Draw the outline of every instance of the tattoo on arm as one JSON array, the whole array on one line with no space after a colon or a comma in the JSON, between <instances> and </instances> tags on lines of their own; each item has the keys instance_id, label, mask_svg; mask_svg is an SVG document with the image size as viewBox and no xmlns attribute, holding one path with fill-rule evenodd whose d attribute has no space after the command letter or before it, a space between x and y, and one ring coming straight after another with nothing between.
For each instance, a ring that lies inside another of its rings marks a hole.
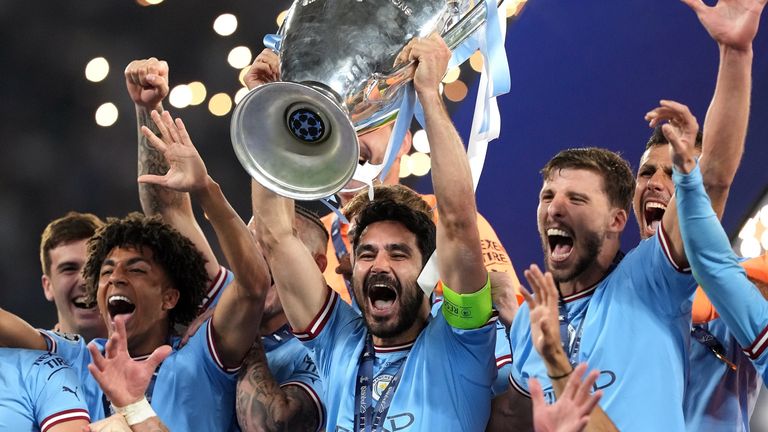
<instances>
[{"instance_id":1,"label":"tattoo on arm","mask_svg":"<svg viewBox=\"0 0 768 432\"><path fill-rule=\"evenodd\" d=\"M288 386L281 388L270 373L262 343L258 340L247 355L244 366L238 379L236 403L237 418L241 428L245 432L254 430L277 431L308 431L313 432L318 429L318 414L316 405L305 391L295 386Z\"/></svg>"},{"instance_id":2,"label":"tattoo on arm","mask_svg":"<svg viewBox=\"0 0 768 432\"><path fill-rule=\"evenodd\" d=\"M163 175L168 171L169 167L163 155L150 144L148 140L140 131L141 126L146 126L158 136L161 134L149 115L151 111L144 109L137 109L138 141L138 175L149 174ZM175 206L182 202L183 194L175 191L169 190L158 185L154 185L139 183L139 195L142 209L146 215L152 215L159 214L164 207Z\"/></svg>"}]
</instances>

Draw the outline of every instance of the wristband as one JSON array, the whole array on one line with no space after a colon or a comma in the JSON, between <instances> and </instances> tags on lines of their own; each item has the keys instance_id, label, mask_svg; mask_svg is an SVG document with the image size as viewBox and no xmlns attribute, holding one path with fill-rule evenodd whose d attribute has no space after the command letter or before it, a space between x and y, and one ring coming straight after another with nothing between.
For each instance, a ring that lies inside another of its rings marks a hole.
<instances>
[{"instance_id":1,"label":"wristband","mask_svg":"<svg viewBox=\"0 0 768 432\"><path fill-rule=\"evenodd\" d=\"M569 376L573 373L574 369L572 367L571 370L566 373L562 375L557 376L553 376L548 373L547 374L548 378L551 380L557 380L565 378Z\"/></svg>"},{"instance_id":2,"label":"wristband","mask_svg":"<svg viewBox=\"0 0 768 432\"><path fill-rule=\"evenodd\" d=\"M129 426L132 426L145 421L152 417L156 417L156 414L147 400L146 397L142 397L142 399L124 407L113 406L116 412L122 414Z\"/></svg>"},{"instance_id":3,"label":"wristband","mask_svg":"<svg viewBox=\"0 0 768 432\"><path fill-rule=\"evenodd\" d=\"M467 330L479 328L486 324L492 315L492 302L489 276L483 288L476 292L467 294L460 294L455 292L443 283L443 291L444 301L442 307L443 314L448 324L455 328Z\"/></svg>"}]
</instances>

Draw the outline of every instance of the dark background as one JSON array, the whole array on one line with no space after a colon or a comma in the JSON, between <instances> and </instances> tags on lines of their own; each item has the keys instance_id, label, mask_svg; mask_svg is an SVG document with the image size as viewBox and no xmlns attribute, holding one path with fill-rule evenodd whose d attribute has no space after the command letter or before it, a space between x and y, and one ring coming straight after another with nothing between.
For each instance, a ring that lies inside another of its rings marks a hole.
<instances>
[{"instance_id":1,"label":"dark background","mask_svg":"<svg viewBox=\"0 0 768 432\"><path fill-rule=\"evenodd\" d=\"M39 235L48 221L71 210L88 211L101 216L121 216L139 208L135 181L136 151L133 106L125 91L122 70L131 59L157 56L171 63L171 83L205 82L209 96L219 92L236 93L238 72L226 63L227 52L237 45L248 45L255 55L260 51L262 36L276 29L275 16L291 4L287 1L168 0L157 6L143 7L132 1L81 0L48 2L0 2L0 88L2 136L0 167L0 306L24 317L37 326L51 327L55 320L55 307L45 302L40 286ZM506 43L512 78L512 91L500 99L503 138L492 143L477 195L480 211L490 220L518 268L542 260L534 216L540 180L537 170L559 149L577 146L601 146L622 152L635 168L650 132L642 117L664 97L688 104L701 123L714 90L719 50L684 3L672 0L531 0L519 20L509 27ZM746 152L722 223L733 235L768 183L768 31L764 27L755 42L753 104ZM204 105L173 111L183 117L214 178L221 183L230 200L244 217L249 213L248 179L234 157L229 138L229 116L213 117ZM85 63L98 55L108 58L111 73L104 82L92 83L84 78ZM472 93L462 104L450 104L458 127L467 139L475 99ZM240 23L234 35L222 38L211 30L214 17L226 12L236 14ZM92 118L97 107L106 101L116 103L120 116L113 127L98 127ZM625 250L639 241L634 219L624 235ZM428 177L406 179L424 193L431 189ZM474 90L477 76L465 67L461 77Z\"/></svg>"}]
</instances>

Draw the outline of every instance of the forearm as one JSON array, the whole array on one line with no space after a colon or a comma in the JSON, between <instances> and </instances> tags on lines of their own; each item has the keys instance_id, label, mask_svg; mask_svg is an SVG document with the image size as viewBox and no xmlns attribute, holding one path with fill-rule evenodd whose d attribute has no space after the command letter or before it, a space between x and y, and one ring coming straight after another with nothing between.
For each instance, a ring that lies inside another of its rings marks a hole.
<instances>
[{"instance_id":1,"label":"forearm","mask_svg":"<svg viewBox=\"0 0 768 432\"><path fill-rule=\"evenodd\" d=\"M239 282L239 288L246 288L239 293L241 297L259 300L263 299L269 286L269 271L254 238L243 221L226 199L219 185L208 176L205 187L195 192L195 199L198 201L215 231L222 250L232 270Z\"/></svg>"},{"instance_id":2,"label":"forearm","mask_svg":"<svg viewBox=\"0 0 768 432\"><path fill-rule=\"evenodd\" d=\"M47 350L47 345L42 335L25 321L13 314L0 308L0 346L4 347L43 350Z\"/></svg>"},{"instance_id":3,"label":"forearm","mask_svg":"<svg viewBox=\"0 0 768 432\"><path fill-rule=\"evenodd\" d=\"M172 226L183 235L191 240L204 256L206 260L206 271L212 280L219 271L219 263L195 218L189 194L172 190L158 185L146 183L139 183L139 196L143 213L149 216L160 215L166 223ZM162 153L155 149L141 132L141 127L145 126L158 136L160 136L160 131L150 116L151 110L137 105L136 109L138 133L138 175L150 174L161 175L165 174L169 168L168 164ZM154 109L159 112L164 111L161 103Z\"/></svg>"},{"instance_id":4,"label":"forearm","mask_svg":"<svg viewBox=\"0 0 768 432\"><path fill-rule=\"evenodd\" d=\"M301 241L294 234L293 224L295 211L293 201L275 194L252 180L252 199L253 211L260 243L267 258L286 315L292 327L297 330L305 330L324 305L328 291L325 281L312 256Z\"/></svg>"},{"instance_id":5,"label":"forearm","mask_svg":"<svg viewBox=\"0 0 768 432\"><path fill-rule=\"evenodd\" d=\"M152 417L142 422L130 427L131 432L169 432L169 430L161 420L157 417Z\"/></svg>"},{"instance_id":6,"label":"forearm","mask_svg":"<svg viewBox=\"0 0 768 432\"><path fill-rule=\"evenodd\" d=\"M308 405L305 398L298 398L286 389L280 387L270 372L262 343L257 340L249 353L244 372L238 379L236 401L236 411L239 424L244 432L257 431L315 431L319 428L317 422L318 416L316 410L310 400Z\"/></svg>"},{"instance_id":7,"label":"forearm","mask_svg":"<svg viewBox=\"0 0 768 432\"><path fill-rule=\"evenodd\" d=\"M677 172L673 174L676 186L676 192L682 237L695 278L700 284L724 321L742 347L750 346L759 332L765 328L768 317L768 304L759 292L747 278L730 246L729 240L711 207L709 197L705 194L699 169L695 169L688 175L683 175Z\"/></svg>"},{"instance_id":8,"label":"forearm","mask_svg":"<svg viewBox=\"0 0 768 432\"><path fill-rule=\"evenodd\" d=\"M437 238L439 267L441 279L458 293L472 293L482 288L487 277L484 265L477 222L477 214L471 172L464 147L446 111L439 93L435 92L426 94L419 94L424 110L427 134L432 147L432 180L440 213Z\"/></svg>"},{"instance_id":9,"label":"forearm","mask_svg":"<svg viewBox=\"0 0 768 432\"><path fill-rule=\"evenodd\" d=\"M701 168L705 186L717 215L722 216L729 190L743 153L748 121L751 89L751 71L753 54L751 48L745 51L735 49L725 46L720 46L720 61L716 88L704 122Z\"/></svg>"}]
</instances>

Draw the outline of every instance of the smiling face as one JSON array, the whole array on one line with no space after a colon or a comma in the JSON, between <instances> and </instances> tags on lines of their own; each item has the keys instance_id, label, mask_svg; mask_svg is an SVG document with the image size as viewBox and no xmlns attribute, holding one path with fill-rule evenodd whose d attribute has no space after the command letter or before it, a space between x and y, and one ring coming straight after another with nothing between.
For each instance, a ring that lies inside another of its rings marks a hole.
<instances>
[{"instance_id":1,"label":"smiling face","mask_svg":"<svg viewBox=\"0 0 768 432\"><path fill-rule=\"evenodd\" d=\"M607 234L613 223L618 209L611 206L604 188L602 177L593 171L582 169L560 169L554 171L549 179L545 180L541 191L537 213L539 230L547 270L551 272L557 282L570 282L582 276L597 260L603 251Z\"/></svg>"},{"instance_id":2,"label":"smiling face","mask_svg":"<svg viewBox=\"0 0 768 432\"><path fill-rule=\"evenodd\" d=\"M164 269L153 259L153 251L147 247L140 248L126 246L113 248L107 255L101 266L98 284L97 298L99 309L105 322L110 324L117 315L127 315L126 327L129 349L133 355L149 353L160 344L166 343L170 327L168 315L179 299L179 291L173 288Z\"/></svg>"},{"instance_id":3,"label":"smiling face","mask_svg":"<svg viewBox=\"0 0 768 432\"><path fill-rule=\"evenodd\" d=\"M397 221L380 221L368 225L361 234L354 253L353 286L356 299L361 309L367 326L372 335L379 338L394 338L423 323L424 318L420 310L426 303L426 298L416 282L422 268L423 259L414 234Z\"/></svg>"},{"instance_id":4,"label":"smiling face","mask_svg":"<svg viewBox=\"0 0 768 432\"><path fill-rule=\"evenodd\" d=\"M98 337L105 337L107 333L106 328L95 303L90 303L86 300L85 291L85 282L81 272L87 257L87 238L58 245L48 251L50 259L50 268L47 274L42 275L42 283L46 298L55 303L57 309L59 324L58 328L65 333L79 334L88 340Z\"/></svg>"}]
</instances>

